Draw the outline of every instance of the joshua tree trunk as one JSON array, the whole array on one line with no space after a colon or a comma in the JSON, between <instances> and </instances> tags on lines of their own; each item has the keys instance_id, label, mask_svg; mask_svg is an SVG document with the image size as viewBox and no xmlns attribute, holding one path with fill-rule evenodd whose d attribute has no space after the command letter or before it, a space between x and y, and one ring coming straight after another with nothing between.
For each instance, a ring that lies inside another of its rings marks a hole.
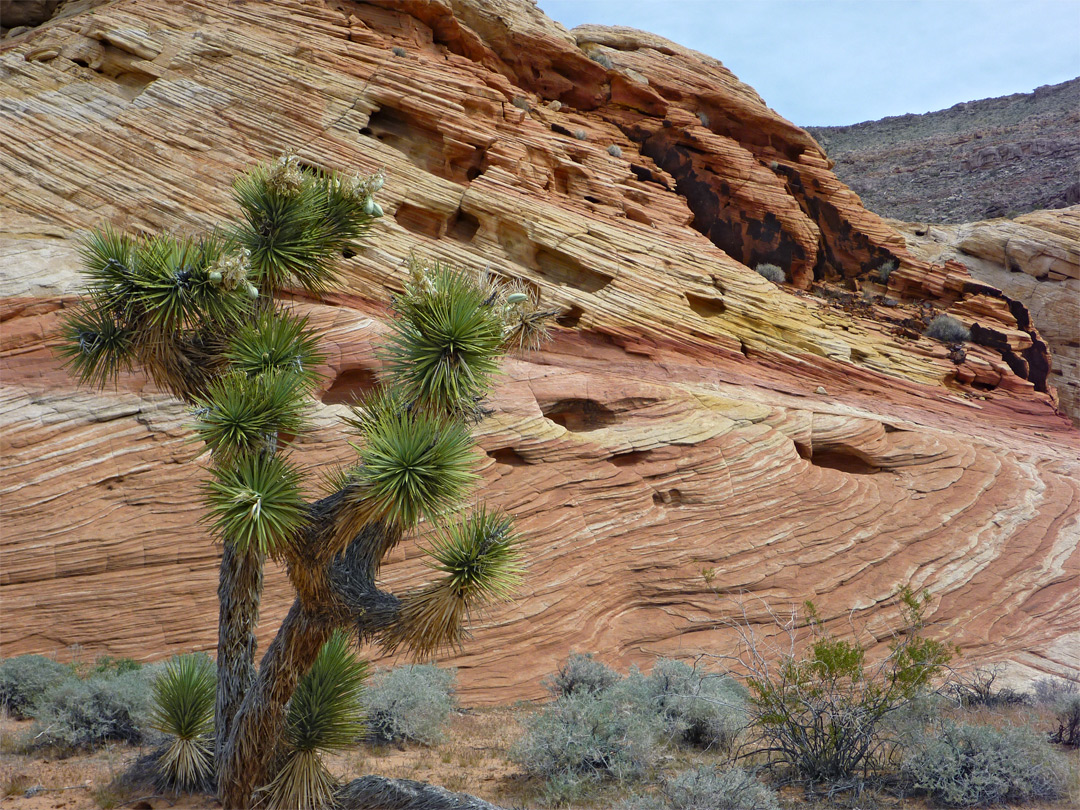
<instances>
[{"instance_id":1,"label":"joshua tree trunk","mask_svg":"<svg viewBox=\"0 0 1080 810\"><path fill-rule=\"evenodd\" d=\"M300 601L296 600L263 658L257 676L249 689L235 718L229 737L220 758L222 768L219 772L219 797L224 807L230 810L245 810L251 806L254 791L272 780L271 768L285 722L287 705L300 679L310 668L334 628L332 623L313 617L306 612Z\"/></svg>"},{"instance_id":2,"label":"joshua tree trunk","mask_svg":"<svg viewBox=\"0 0 1080 810\"><path fill-rule=\"evenodd\" d=\"M353 627L361 641L370 640L399 622L401 600L375 587L375 578L382 556L402 535L376 522L357 527L348 520L341 522L343 491L310 505L311 523L289 552L289 573L298 595L262 660L258 672L233 719L229 735L220 752L218 777L219 797L224 807L230 810L250 808L256 790L273 780L273 766L285 728L286 708L301 678L308 672L329 636L339 627ZM333 537L356 535L342 553L326 560L326 549L340 546Z\"/></svg>"},{"instance_id":3,"label":"joshua tree trunk","mask_svg":"<svg viewBox=\"0 0 1080 810\"><path fill-rule=\"evenodd\" d=\"M215 772L222 773L222 760L235 716L255 676L254 659L256 649L255 630L258 622L263 576L263 555L252 548L240 553L232 543L225 542L219 570L219 637L217 653L218 673L215 712Z\"/></svg>"}]
</instances>

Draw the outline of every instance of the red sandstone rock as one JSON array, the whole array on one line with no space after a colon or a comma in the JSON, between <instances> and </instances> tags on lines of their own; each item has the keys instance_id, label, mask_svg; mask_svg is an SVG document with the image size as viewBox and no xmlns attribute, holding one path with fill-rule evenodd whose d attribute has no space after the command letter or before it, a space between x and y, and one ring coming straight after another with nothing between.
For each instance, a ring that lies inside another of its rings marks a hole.
<instances>
[{"instance_id":1,"label":"red sandstone rock","mask_svg":"<svg viewBox=\"0 0 1080 810\"><path fill-rule=\"evenodd\" d=\"M1076 672L1077 574L1078 433L1056 412L1046 382L1046 345L1016 305L957 265L932 266L909 253L900 234L860 206L807 134L779 117L717 62L650 35L618 29L562 30L527 3L393 2L134 3L129 0L49 23L1 49L0 131L9 146L0 170L4 507L1 578L4 653L82 651L147 658L215 644L216 550L197 525L199 466L183 409L133 377L103 395L76 389L50 350L61 309L79 292L75 237L103 219L130 230L203 228L230 214L227 179L288 146L309 163L365 172L386 166L385 218L362 253L344 263L345 290L304 306L324 328L328 360L317 434L301 439L297 453L316 469L350 457L337 414L379 370L370 347L410 250L525 279L564 313L551 348L510 362L492 403L496 413L478 429L486 495L515 514L527 539L530 574L520 599L483 617L458 665L466 700L491 701L538 694L538 679L574 648L622 665L659 655L730 649L732 598L761 597L777 607L812 597L842 633L851 607L882 631L898 614L888 598L903 583L935 592L934 627L964 648L970 661L1009 660L1035 671ZM979 322L1001 345L972 346L959 366L917 327L924 315L947 309ZM383 572L388 587L402 588L425 574L414 544L406 543ZM263 645L289 602L285 578L271 571L264 600ZM884 291L897 306L847 290L891 257L900 263ZM751 270L761 260L782 264L795 285L775 286ZM610 56L611 70L587 57L594 48Z\"/></svg>"}]
</instances>

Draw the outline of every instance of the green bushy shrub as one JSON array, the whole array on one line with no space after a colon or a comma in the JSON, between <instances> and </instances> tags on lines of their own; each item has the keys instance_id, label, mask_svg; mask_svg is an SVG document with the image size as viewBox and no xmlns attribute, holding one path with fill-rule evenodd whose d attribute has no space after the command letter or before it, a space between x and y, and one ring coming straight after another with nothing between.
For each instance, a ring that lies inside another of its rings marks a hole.
<instances>
[{"instance_id":1,"label":"green bushy shrub","mask_svg":"<svg viewBox=\"0 0 1080 810\"><path fill-rule=\"evenodd\" d=\"M0 706L14 717L24 719L30 717L33 705L49 688L74 675L71 669L49 658L38 655L24 655L0 660Z\"/></svg>"},{"instance_id":2,"label":"green bushy shrub","mask_svg":"<svg viewBox=\"0 0 1080 810\"><path fill-rule=\"evenodd\" d=\"M1062 797L1067 789L1068 765L1064 757L1053 750L1049 744L1031 729L1023 728L996 729L990 726L945 722L937 733L928 734L907 752L902 767L902 773L908 788L928 795L936 803L951 807L971 807L1039 800L1052 800Z\"/></svg>"},{"instance_id":3,"label":"green bushy shrub","mask_svg":"<svg viewBox=\"0 0 1080 810\"><path fill-rule=\"evenodd\" d=\"M608 153L612 156L618 158L622 156L622 151L620 147L615 144L610 144L607 149Z\"/></svg>"},{"instance_id":4,"label":"green bushy shrub","mask_svg":"<svg viewBox=\"0 0 1080 810\"><path fill-rule=\"evenodd\" d=\"M376 742L412 741L427 745L436 744L444 738L444 728L455 703L453 690L456 679L456 670L439 668L433 665L408 665L378 672L372 676L362 695L362 702L366 711L369 737Z\"/></svg>"},{"instance_id":5,"label":"green bushy shrub","mask_svg":"<svg viewBox=\"0 0 1080 810\"><path fill-rule=\"evenodd\" d=\"M957 319L951 316L942 314L937 316L933 319L924 333L928 337L946 343L954 343L971 341L971 331Z\"/></svg>"},{"instance_id":6,"label":"green bushy shrub","mask_svg":"<svg viewBox=\"0 0 1080 810\"><path fill-rule=\"evenodd\" d=\"M781 626L785 640L782 648L774 641L763 643L747 628L736 626L746 642L741 660L749 675L748 715L766 743L771 765L784 767L803 782L858 786L867 773L887 763L895 753L896 741L890 734L892 718L925 695L932 681L951 660L952 647L924 637L924 613L930 598L903 588L898 594L905 622L903 632L895 634L888 656L874 665L866 663L866 648L859 640L849 641L832 636L825 628L812 603L806 602L807 618L812 634L805 652L795 653L801 619L795 614Z\"/></svg>"},{"instance_id":7,"label":"green bushy shrub","mask_svg":"<svg viewBox=\"0 0 1080 810\"><path fill-rule=\"evenodd\" d=\"M32 734L35 746L53 747L66 752L94 748L106 741L141 742L151 708L151 676L147 668L110 675L92 675L86 679L70 678L53 685L40 696L33 709L35 724Z\"/></svg>"},{"instance_id":8,"label":"green bushy shrub","mask_svg":"<svg viewBox=\"0 0 1080 810\"><path fill-rule=\"evenodd\" d=\"M572 653L554 674L544 680L543 685L554 697L563 697L578 693L597 693L607 689L620 680L619 673L593 658L591 654Z\"/></svg>"},{"instance_id":9,"label":"green bushy shrub","mask_svg":"<svg viewBox=\"0 0 1080 810\"><path fill-rule=\"evenodd\" d=\"M609 56L605 53L600 51L593 51L589 54L589 58L609 70L613 68L613 63Z\"/></svg>"},{"instance_id":10,"label":"green bushy shrub","mask_svg":"<svg viewBox=\"0 0 1080 810\"><path fill-rule=\"evenodd\" d=\"M766 263L760 263L755 267L755 271L764 278L775 283L784 283L786 280L786 275L780 267L774 264Z\"/></svg>"}]
</instances>

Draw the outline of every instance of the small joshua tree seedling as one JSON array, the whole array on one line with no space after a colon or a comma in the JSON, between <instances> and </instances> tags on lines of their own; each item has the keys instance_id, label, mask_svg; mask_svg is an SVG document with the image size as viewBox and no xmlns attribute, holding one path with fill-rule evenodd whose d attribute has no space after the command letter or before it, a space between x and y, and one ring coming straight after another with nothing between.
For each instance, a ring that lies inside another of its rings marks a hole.
<instances>
[{"instance_id":1,"label":"small joshua tree seedling","mask_svg":"<svg viewBox=\"0 0 1080 810\"><path fill-rule=\"evenodd\" d=\"M213 730L216 678L214 663L204 654L187 654L172 659L153 683L154 707L150 718L153 727L171 736L172 740L158 761L158 770L162 781L167 788L188 790L202 788L210 783L213 772Z\"/></svg>"}]
</instances>

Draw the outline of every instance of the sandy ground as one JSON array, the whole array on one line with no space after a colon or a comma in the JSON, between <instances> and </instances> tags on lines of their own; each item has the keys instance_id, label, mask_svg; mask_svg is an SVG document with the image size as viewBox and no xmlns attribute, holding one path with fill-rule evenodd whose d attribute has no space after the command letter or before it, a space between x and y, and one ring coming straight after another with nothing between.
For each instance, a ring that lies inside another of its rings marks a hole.
<instances>
[{"instance_id":1,"label":"sandy ground","mask_svg":"<svg viewBox=\"0 0 1080 810\"><path fill-rule=\"evenodd\" d=\"M518 790L516 768L504 755L521 731L516 710L498 708L454 713L446 742L430 748L416 745L392 746L358 745L355 750L327 757L326 762L330 770L344 780L371 773L423 781L476 795L494 802L507 802ZM59 759L38 753L30 755L15 752L17 739L26 735L32 722L0 717L0 793L0 808L16 810L108 810L115 807L136 810L158 810L162 808L220 808L220 804L210 796L174 796L118 790L112 782L151 748L116 745L88 754Z\"/></svg>"}]
</instances>

